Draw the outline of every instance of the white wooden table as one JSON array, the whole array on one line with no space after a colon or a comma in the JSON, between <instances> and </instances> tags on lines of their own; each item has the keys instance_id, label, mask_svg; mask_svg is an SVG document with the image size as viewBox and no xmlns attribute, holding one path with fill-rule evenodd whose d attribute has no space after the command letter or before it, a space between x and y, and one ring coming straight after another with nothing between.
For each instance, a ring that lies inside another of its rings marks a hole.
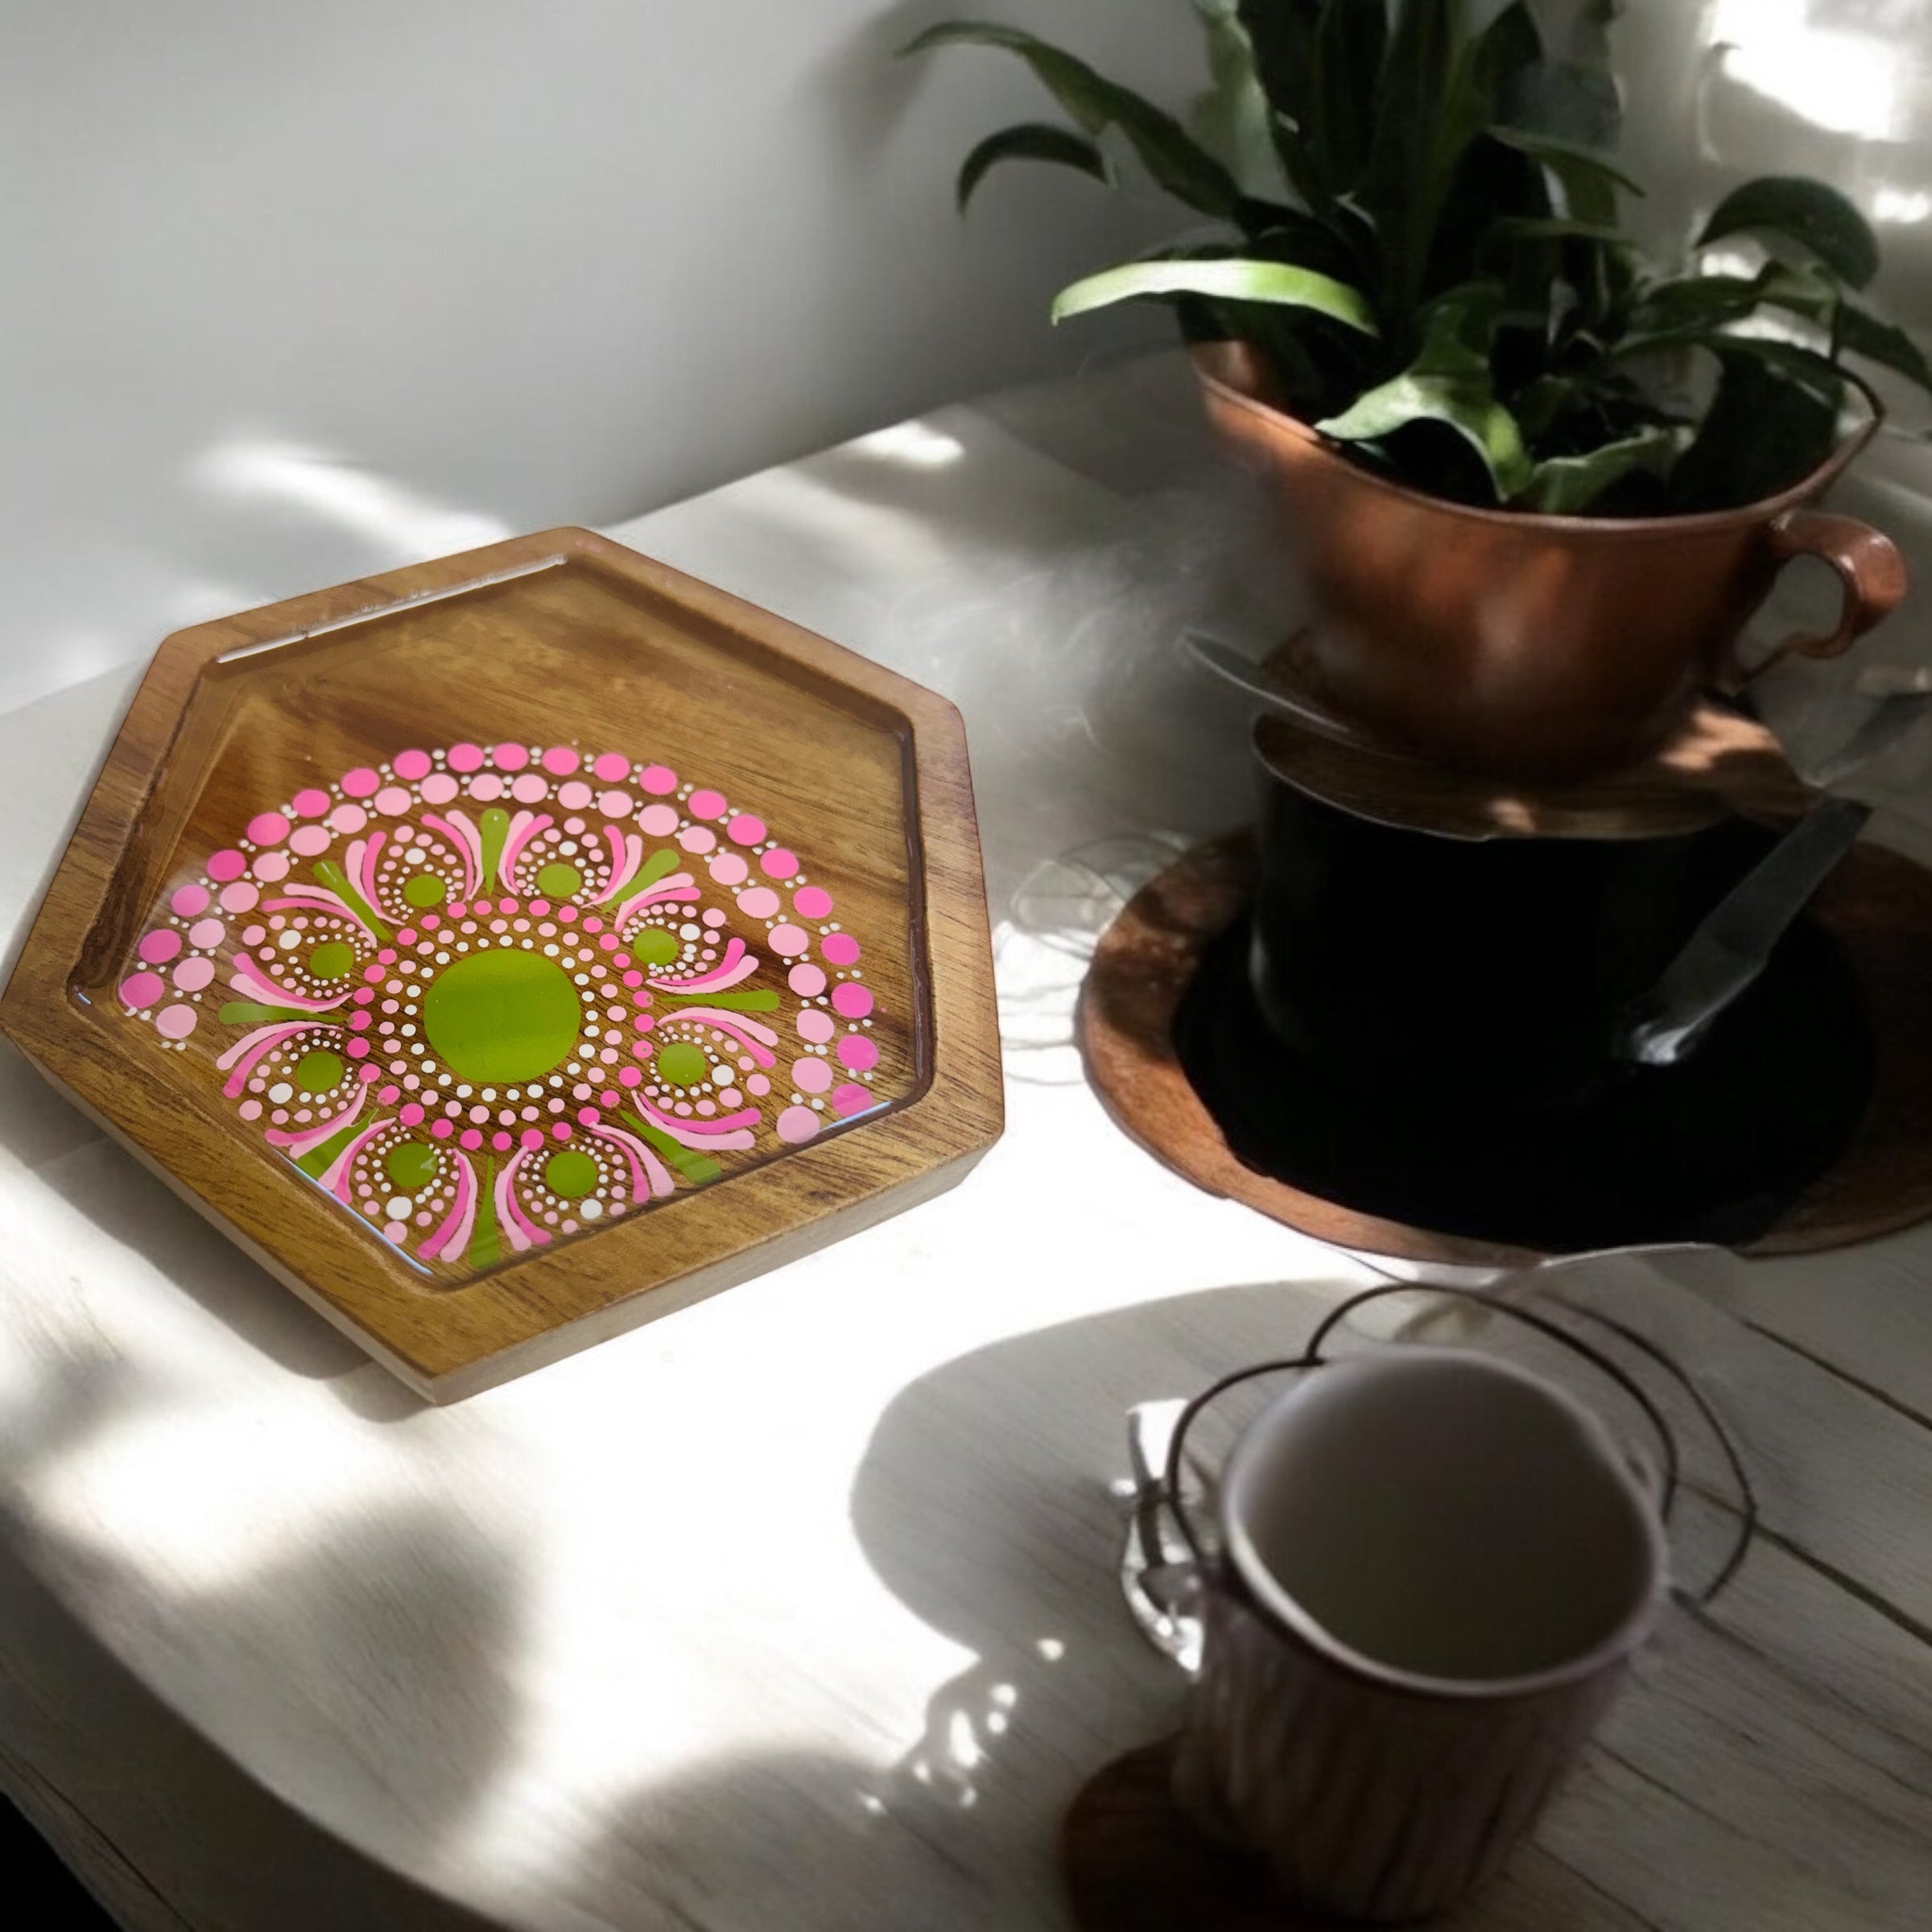
<instances>
[{"instance_id":1,"label":"white wooden table","mask_svg":"<svg viewBox=\"0 0 1932 1932\"><path fill-rule=\"evenodd\" d=\"M1368 1269L1191 1190L1119 1136L1081 1081L1069 1027L1084 955L1128 885L1246 807L1239 713L1171 665L1173 631L1209 612L1234 627L1281 618L1273 589L1228 609L1228 580L1269 583L1267 543L1203 447L1178 361L1170 357L927 418L639 521L617 535L939 687L966 713L982 817L1007 1051L1009 1134L960 1191L842 1246L452 1410L423 1409L6 1057L0 1080L0 1773L129 1926L287 1931L464 1926L660 1932L1063 1927L1052 1852L1059 1812L1090 1770L1172 1724L1181 1686L1129 1627L1116 1590L1123 1410L1288 1343ZM1819 1260L1750 1265L1703 1253L1583 1264L1563 1287L1619 1309L1693 1361L1747 1443L1769 1525L1736 1588L1707 1619L1676 1618L1576 1781L1504 1881L1455 1923L1523 1932L1774 1932L1932 1925L1932 1230ZM132 671L76 687L0 720L14 816L0 852L0 912L19 927L117 718Z\"/></svg>"}]
</instances>

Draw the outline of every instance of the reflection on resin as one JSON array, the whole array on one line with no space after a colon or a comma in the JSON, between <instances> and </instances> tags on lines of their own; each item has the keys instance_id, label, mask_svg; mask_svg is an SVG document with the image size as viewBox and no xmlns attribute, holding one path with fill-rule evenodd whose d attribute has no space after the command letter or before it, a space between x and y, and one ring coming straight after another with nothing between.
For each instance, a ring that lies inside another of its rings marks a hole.
<instances>
[{"instance_id":1,"label":"reflection on resin","mask_svg":"<svg viewBox=\"0 0 1932 1932\"><path fill-rule=\"evenodd\" d=\"M513 742L406 749L264 807L234 839L171 881L118 985L122 1009L170 1051L196 1051L240 1119L384 1239L440 1276L467 1276L513 1255L610 1222L776 1153L879 1110L902 1088L906 1071L881 1051L861 940L840 922L833 894L757 815L665 766L621 753Z\"/></svg>"}]
</instances>

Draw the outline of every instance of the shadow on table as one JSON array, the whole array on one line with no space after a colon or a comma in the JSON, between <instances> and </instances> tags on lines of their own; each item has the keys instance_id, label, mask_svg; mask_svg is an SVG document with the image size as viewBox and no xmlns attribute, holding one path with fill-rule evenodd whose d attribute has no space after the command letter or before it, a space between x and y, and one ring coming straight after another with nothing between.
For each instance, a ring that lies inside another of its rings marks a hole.
<instances>
[{"instance_id":1,"label":"shadow on table","mask_svg":"<svg viewBox=\"0 0 1932 1932\"><path fill-rule=\"evenodd\" d=\"M158 1900L196 1925L295 1926L402 1932L484 1932L485 1922L434 1898L407 1877L367 1861L254 1781L132 1677L112 1654L76 1624L20 1557L16 1534L0 1539L0 1596L12 1653L32 1655L40 1682L25 1687L11 1663L0 1667L0 1717L7 1732L0 1764L13 1795L68 1862L131 1924L178 1923L154 1908ZM58 1791L8 1763L17 1752L47 1767L52 1756L41 1733L52 1725L68 1746ZM111 1846L85 1823L96 1785L111 1793L108 1807L119 1834ZM184 1843L174 1826L181 1817L221 1819L219 1842ZM48 1710L45 1682L51 1674L64 1693L58 1711Z\"/></svg>"},{"instance_id":2,"label":"shadow on table","mask_svg":"<svg viewBox=\"0 0 1932 1932\"><path fill-rule=\"evenodd\" d=\"M1108 1485L1125 1467L1125 1412L1135 1402L1189 1393L1228 1366L1297 1344L1332 1291L1274 1284L1216 1289L1051 1327L964 1356L909 1385L882 1415L857 1475L851 1510L863 1550L883 1580L923 1621L974 1653L974 1662L933 1698L922 1738L890 1769L807 1752L720 1759L708 1776L639 1790L611 1808L609 1835L576 1860L584 1875L572 1901L601 1911L616 1897L651 1897L706 1932L886 1932L1059 1923L1054 1846L1060 1815L1083 1781L1112 1757L1159 1734L1176 1719L1183 1683L1131 1624L1117 1581L1125 1518Z\"/></svg>"}]
</instances>

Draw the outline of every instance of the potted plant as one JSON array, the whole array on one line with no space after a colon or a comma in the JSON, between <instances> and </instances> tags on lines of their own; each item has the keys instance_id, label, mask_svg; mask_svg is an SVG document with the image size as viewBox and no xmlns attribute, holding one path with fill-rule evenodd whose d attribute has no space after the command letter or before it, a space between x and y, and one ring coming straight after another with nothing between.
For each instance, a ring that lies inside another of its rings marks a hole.
<instances>
[{"instance_id":1,"label":"potted plant","mask_svg":"<svg viewBox=\"0 0 1932 1932\"><path fill-rule=\"evenodd\" d=\"M1621 225L1620 197L1640 192L1612 159L1620 114L1605 38L1615 0L1587 0L1564 47L1553 52L1524 0L1199 0L1215 85L1192 134L1176 118L1034 35L1010 27L949 22L919 35L907 52L960 44L1005 49L1025 61L1072 121L1005 128L974 148L958 176L961 208L993 166L1026 159L1114 179L1113 142L1213 231L1075 283L1054 303L1055 320L1134 298L1174 304L1217 431L1268 481L1307 572L1315 617L1310 671L1331 699L1383 733L1449 762L1510 777L1572 777L1620 764L1667 729L1699 683L1742 681L1736 640L1788 558L1818 555L1844 579L1844 612L1833 632L1784 647L1833 655L1897 604L1905 582L1897 551L1876 530L1809 509L1876 429L1879 400L1847 358L1881 365L1932 389L1932 369L1910 339L1855 300L1879 267L1872 229L1835 190L1803 178L1764 178L1728 195L1699 233L1687 270L1649 262Z\"/></svg>"}]
</instances>

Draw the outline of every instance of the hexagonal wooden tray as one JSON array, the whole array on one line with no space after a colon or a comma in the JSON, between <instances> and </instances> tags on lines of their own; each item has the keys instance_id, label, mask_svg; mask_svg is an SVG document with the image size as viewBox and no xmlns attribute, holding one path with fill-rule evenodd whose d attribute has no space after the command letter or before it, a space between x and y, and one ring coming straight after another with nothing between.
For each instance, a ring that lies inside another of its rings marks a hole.
<instances>
[{"instance_id":1,"label":"hexagonal wooden tray","mask_svg":"<svg viewBox=\"0 0 1932 1932\"><path fill-rule=\"evenodd\" d=\"M52 1080L262 1263L425 1397L453 1400L830 1242L956 1183L1001 1131L1000 1072L985 902L963 728L947 702L800 629L584 530L561 529L324 592L180 633L163 643L137 695L0 1003L0 1026Z\"/></svg>"}]
</instances>

